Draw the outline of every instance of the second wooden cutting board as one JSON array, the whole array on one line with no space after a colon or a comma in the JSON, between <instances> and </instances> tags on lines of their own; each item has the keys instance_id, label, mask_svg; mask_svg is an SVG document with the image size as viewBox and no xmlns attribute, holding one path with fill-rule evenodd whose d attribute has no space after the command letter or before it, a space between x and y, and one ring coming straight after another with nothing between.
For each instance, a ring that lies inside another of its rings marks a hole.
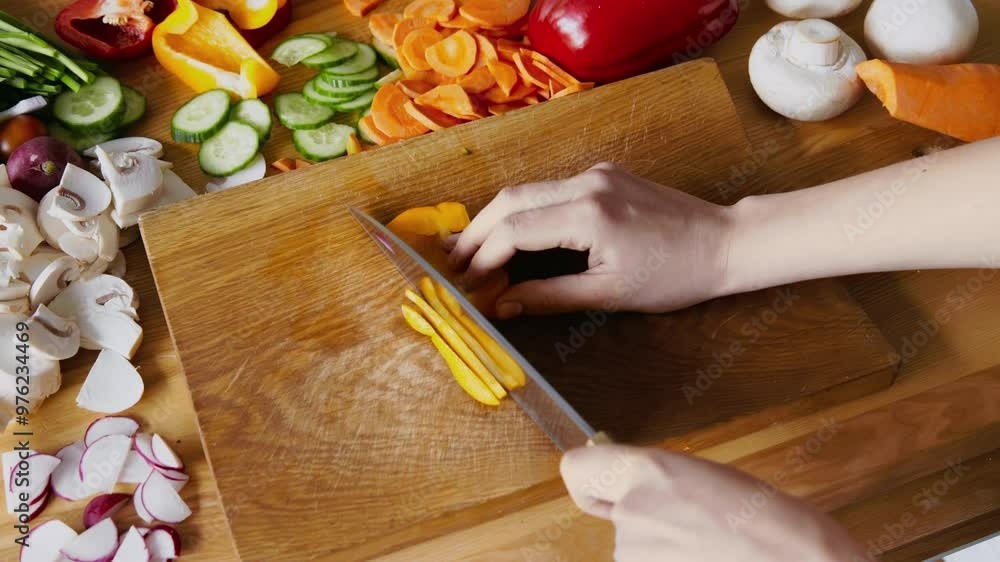
<instances>
[{"instance_id":1,"label":"second wooden cutting board","mask_svg":"<svg viewBox=\"0 0 1000 562\"><path fill-rule=\"evenodd\" d=\"M739 121L714 61L701 60L274 178L247 187L196 199L143 216L143 235L172 334L191 387L204 440L240 553L245 560L359 559L424 538L416 526L557 477L559 452L510 400L494 410L477 405L460 390L427 340L409 331L399 314L403 281L345 210L356 205L383 221L409 207L456 199L476 212L505 185L571 176L602 160L615 160L644 177L712 198L715 183L749 157ZM795 287L796 301L694 406L683 404L682 384L691 384L754 316L771 307L777 295L768 291L720 301L671 316L616 315L574 359L578 381L603 375L608 385L559 383L583 412L627 440L649 441L828 389L848 398L890 383L886 344L860 309L835 282L823 282ZM523 352L545 370L558 368L552 347L578 320L566 318L507 328Z\"/></svg>"}]
</instances>

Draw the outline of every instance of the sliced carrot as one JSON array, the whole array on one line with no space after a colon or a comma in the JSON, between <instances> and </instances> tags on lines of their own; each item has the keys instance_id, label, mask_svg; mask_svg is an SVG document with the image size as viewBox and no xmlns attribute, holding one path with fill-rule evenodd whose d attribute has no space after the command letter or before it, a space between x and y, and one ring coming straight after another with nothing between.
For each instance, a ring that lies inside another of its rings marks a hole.
<instances>
[{"instance_id":1,"label":"sliced carrot","mask_svg":"<svg viewBox=\"0 0 1000 562\"><path fill-rule=\"evenodd\" d=\"M397 51L401 51L404 40L407 34L417 29L426 28L434 28L436 21L428 18L402 18L396 25L393 31L391 44L395 47Z\"/></svg>"},{"instance_id":2,"label":"sliced carrot","mask_svg":"<svg viewBox=\"0 0 1000 562\"><path fill-rule=\"evenodd\" d=\"M362 152L363 148L361 143L356 134L352 133L348 137L346 150L348 155L356 154Z\"/></svg>"},{"instance_id":3,"label":"sliced carrot","mask_svg":"<svg viewBox=\"0 0 1000 562\"><path fill-rule=\"evenodd\" d=\"M521 52L513 53L513 58L519 74L521 78L525 83L532 84L542 89L548 89L548 84L549 76L536 68L529 58L526 61Z\"/></svg>"},{"instance_id":4,"label":"sliced carrot","mask_svg":"<svg viewBox=\"0 0 1000 562\"><path fill-rule=\"evenodd\" d=\"M382 44L390 46L393 44L392 38L395 27L402 18L401 14L384 12L380 12L372 15L369 19L369 29L375 39L379 40Z\"/></svg>"},{"instance_id":5,"label":"sliced carrot","mask_svg":"<svg viewBox=\"0 0 1000 562\"><path fill-rule=\"evenodd\" d=\"M416 121L406 113L403 105L411 99L395 85L390 83L383 86L379 89L372 100L371 113L375 126L389 136L399 138L410 138L427 132L428 128Z\"/></svg>"},{"instance_id":6,"label":"sliced carrot","mask_svg":"<svg viewBox=\"0 0 1000 562\"><path fill-rule=\"evenodd\" d=\"M411 117L420 122L432 130L438 130L460 124L465 122L465 120L454 117L429 106L418 106L412 101L406 103L404 107Z\"/></svg>"},{"instance_id":7,"label":"sliced carrot","mask_svg":"<svg viewBox=\"0 0 1000 562\"><path fill-rule=\"evenodd\" d=\"M432 27L416 29L408 33L405 37L401 50L405 57L408 63L413 69L425 71L432 70L424 54L429 47L442 40L442 35Z\"/></svg>"},{"instance_id":8,"label":"sliced carrot","mask_svg":"<svg viewBox=\"0 0 1000 562\"><path fill-rule=\"evenodd\" d=\"M521 102L515 101L510 103L504 104L493 104L488 107L489 112L494 115L501 115L513 110L521 108L526 106L527 104Z\"/></svg>"},{"instance_id":9,"label":"sliced carrot","mask_svg":"<svg viewBox=\"0 0 1000 562\"><path fill-rule=\"evenodd\" d=\"M454 77L461 76L469 72L476 60L477 50L476 40L466 31L461 30L429 47L426 51L426 60L433 69L447 76Z\"/></svg>"},{"instance_id":10,"label":"sliced carrot","mask_svg":"<svg viewBox=\"0 0 1000 562\"><path fill-rule=\"evenodd\" d=\"M555 63L540 53L529 49L521 49L522 56L526 54L530 57L536 68L537 68L564 86L568 86L574 84L578 84L580 81L561 68Z\"/></svg>"},{"instance_id":11,"label":"sliced carrot","mask_svg":"<svg viewBox=\"0 0 1000 562\"><path fill-rule=\"evenodd\" d=\"M530 5L530 0L468 0L460 7L460 12L464 17L481 25L491 27L501 27L513 24L527 15Z\"/></svg>"},{"instance_id":12,"label":"sliced carrot","mask_svg":"<svg viewBox=\"0 0 1000 562\"><path fill-rule=\"evenodd\" d=\"M495 45L500 59L510 62L513 62L513 55L519 52L522 47L523 49L523 44L504 38L498 38Z\"/></svg>"},{"instance_id":13,"label":"sliced carrot","mask_svg":"<svg viewBox=\"0 0 1000 562\"><path fill-rule=\"evenodd\" d=\"M554 99L582 91L592 89L596 83L592 82L581 82L579 83L570 85L552 95L551 99Z\"/></svg>"},{"instance_id":14,"label":"sliced carrot","mask_svg":"<svg viewBox=\"0 0 1000 562\"><path fill-rule=\"evenodd\" d=\"M312 165L312 163L305 160L297 159L296 159L294 163L295 163L295 169L300 169L308 167Z\"/></svg>"},{"instance_id":15,"label":"sliced carrot","mask_svg":"<svg viewBox=\"0 0 1000 562\"><path fill-rule=\"evenodd\" d=\"M479 24L467 19L459 13L446 22L438 22L442 27L450 29L456 29L475 30L479 28Z\"/></svg>"},{"instance_id":16,"label":"sliced carrot","mask_svg":"<svg viewBox=\"0 0 1000 562\"><path fill-rule=\"evenodd\" d=\"M518 79L518 74L516 68L498 60L491 60L488 64L488 68L493 75L496 83L501 89L505 96L509 96L517 83Z\"/></svg>"},{"instance_id":17,"label":"sliced carrot","mask_svg":"<svg viewBox=\"0 0 1000 562\"><path fill-rule=\"evenodd\" d=\"M405 17L409 18L420 17L434 19L441 22L449 21L456 13L457 8L454 0L414 0L406 6L403 13Z\"/></svg>"},{"instance_id":18,"label":"sliced carrot","mask_svg":"<svg viewBox=\"0 0 1000 562\"><path fill-rule=\"evenodd\" d=\"M540 103L540 101L536 95L531 94L524 97L521 101L528 105L534 105Z\"/></svg>"},{"instance_id":19,"label":"sliced carrot","mask_svg":"<svg viewBox=\"0 0 1000 562\"><path fill-rule=\"evenodd\" d=\"M281 159L274 161L271 166L283 173L288 172L295 169L295 163L293 159L287 158L281 158Z\"/></svg>"},{"instance_id":20,"label":"sliced carrot","mask_svg":"<svg viewBox=\"0 0 1000 562\"><path fill-rule=\"evenodd\" d=\"M478 115L479 111L470 96L457 84L439 86L414 99L417 104L434 108L455 117L463 118L467 116Z\"/></svg>"},{"instance_id":21,"label":"sliced carrot","mask_svg":"<svg viewBox=\"0 0 1000 562\"><path fill-rule=\"evenodd\" d=\"M361 17L365 15L379 4L383 0L344 0L344 4L347 10L354 16Z\"/></svg>"},{"instance_id":22,"label":"sliced carrot","mask_svg":"<svg viewBox=\"0 0 1000 562\"><path fill-rule=\"evenodd\" d=\"M405 79L395 83L406 95L412 99L431 90L436 86L432 83L427 81L415 79Z\"/></svg>"},{"instance_id":23,"label":"sliced carrot","mask_svg":"<svg viewBox=\"0 0 1000 562\"><path fill-rule=\"evenodd\" d=\"M499 57L495 47L490 39L478 33L472 32L477 44L477 55L476 62L474 66L478 68L486 66L490 60L498 60Z\"/></svg>"},{"instance_id":24,"label":"sliced carrot","mask_svg":"<svg viewBox=\"0 0 1000 562\"><path fill-rule=\"evenodd\" d=\"M527 96L532 94L536 91L536 87L519 82L510 94L505 94L497 85L479 95L493 104L499 104L522 100Z\"/></svg>"},{"instance_id":25,"label":"sliced carrot","mask_svg":"<svg viewBox=\"0 0 1000 562\"><path fill-rule=\"evenodd\" d=\"M373 141L379 146L383 146L397 142L403 139L389 136L377 128L371 115L368 115L359 120L358 125L359 129L365 137Z\"/></svg>"},{"instance_id":26,"label":"sliced carrot","mask_svg":"<svg viewBox=\"0 0 1000 562\"><path fill-rule=\"evenodd\" d=\"M495 78L487 67L480 67L461 77L457 80L457 84L463 88L467 93L480 93L492 87L496 82Z\"/></svg>"}]
</instances>

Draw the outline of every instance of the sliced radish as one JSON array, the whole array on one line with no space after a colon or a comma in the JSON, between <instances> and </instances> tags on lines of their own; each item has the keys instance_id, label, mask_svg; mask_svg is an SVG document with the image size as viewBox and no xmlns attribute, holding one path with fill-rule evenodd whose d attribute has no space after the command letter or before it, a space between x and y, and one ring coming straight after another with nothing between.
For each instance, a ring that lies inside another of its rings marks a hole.
<instances>
[{"instance_id":1,"label":"sliced radish","mask_svg":"<svg viewBox=\"0 0 1000 562\"><path fill-rule=\"evenodd\" d=\"M105 349L100 352L76 398L77 406L93 411L103 413L116 413L126 410L136 404L141 398L144 391L143 380L129 360L116 352Z\"/></svg>"},{"instance_id":2,"label":"sliced radish","mask_svg":"<svg viewBox=\"0 0 1000 562\"><path fill-rule=\"evenodd\" d=\"M135 449L128 451L126 460L118 480L120 483L137 484L145 481L149 474L154 469Z\"/></svg>"},{"instance_id":3,"label":"sliced radish","mask_svg":"<svg viewBox=\"0 0 1000 562\"><path fill-rule=\"evenodd\" d=\"M35 527L28 535L26 545L21 548L18 562L57 562L60 558L60 549L77 536L74 530L61 521L57 520L50 520Z\"/></svg>"},{"instance_id":4,"label":"sliced radish","mask_svg":"<svg viewBox=\"0 0 1000 562\"><path fill-rule=\"evenodd\" d=\"M62 461L56 456L37 453L30 450L24 451L8 451L2 455L2 465L7 513L14 514L16 509L22 502L20 498L22 494L26 495L28 507L33 508L39 504L46 494L51 475ZM27 455L23 462L20 456L21 452Z\"/></svg>"},{"instance_id":5,"label":"sliced radish","mask_svg":"<svg viewBox=\"0 0 1000 562\"><path fill-rule=\"evenodd\" d=\"M111 517L127 504L131 498L131 494L118 493L99 495L91 500L84 509L83 516L84 527L88 528L107 518Z\"/></svg>"},{"instance_id":6,"label":"sliced radish","mask_svg":"<svg viewBox=\"0 0 1000 562\"><path fill-rule=\"evenodd\" d=\"M175 537L176 533L173 529L166 527L154 527L145 538L146 545L153 561L159 561L172 560L180 556L179 541L179 536Z\"/></svg>"},{"instance_id":7,"label":"sliced radish","mask_svg":"<svg viewBox=\"0 0 1000 562\"><path fill-rule=\"evenodd\" d=\"M124 534L119 546L113 557L112 562L149 562L150 558L150 552L143 536L135 527L131 527L128 532Z\"/></svg>"},{"instance_id":8,"label":"sliced radish","mask_svg":"<svg viewBox=\"0 0 1000 562\"><path fill-rule=\"evenodd\" d=\"M136 512L142 520L147 523L151 523L155 521L154 517L148 512L142 502L142 494L143 484L139 484L133 492L133 505Z\"/></svg>"},{"instance_id":9,"label":"sliced radish","mask_svg":"<svg viewBox=\"0 0 1000 562\"><path fill-rule=\"evenodd\" d=\"M105 519L77 536L64 545L61 549L62 555L74 562L107 562L111 560L118 545L118 533L114 523L111 519Z\"/></svg>"},{"instance_id":10,"label":"sliced radish","mask_svg":"<svg viewBox=\"0 0 1000 562\"><path fill-rule=\"evenodd\" d=\"M160 466L167 468L182 470L184 467L183 463L179 457L165 441L157 434L153 434L151 442L151 446L154 462Z\"/></svg>"},{"instance_id":11,"label":"sliced radish","mask_svg":"<svg viewBox=\"0 0 1000 562\"><path fill-rule=\"evenodd\" d=\"M52 495L46 488L41 497L29 507L28 516L29 522L39 515L47 506Z\"/></svg>"},{"instance_id":12,"label":"sliced radish","mask_svg":"<svg viewBox=\"0 0 1000 562\"><path fill-rule=\"evenodd\" d=\"M169 480L159 473L154 471L142 485L141 496L141 502L148 514L157 520L167 523L179 523L191 515L191 511Z\"/></svg>"},{"instance_id":13,"label":"sliced radish","mask_svg":"<svg viewBox=\"0 0 1000 562\"><path fill-rule=\"evenodd\" d=\"M180 556L182 549L181 537L178 531L173 527L166 525L158 525L146 531L150 532L155 531L160 531L167 532L172 537L174 544L174 551L176 552L176 556Z\"/></svg>"},{"instance_id":14,"label":"sliced radish","mask_svg":"<svg viewBox=\"0 0 1000 562\"><path fill-rule=\"evenodd\" d=\"M97 440L86 449L80 461L80 476L86 486L98 492L111 492L118 479L126 460L128 451L132 448L132 438L124 435L107 435Z\"/></svg>"},{"instance_id":15,"label":"sliced radish","mask_svg":"<svg viewBox=\"0 0 1000 562\"><path fill-rule=\"evenodd\" d=\"M107 435L121 435L132 436L139 430L139 423L132 418L123 416L107 416L98 419L91 423L86 430L84 439L85 445L89 447L98 439Z\"/></svg>"},{"instance_id":16,"label":"sliced radish","mask_svg":"<svg viewBox=\"0 0 1000 562\"><path fill-rule=\"evenodd\" d=\"M168 468L170 467L162 467L155 459L152 448L152 435L147 433L139 433L134 436L133 447L136 452L145 459L147 463L154 467Z\"/></svg>"},{"instance_id":17,"label":"sliced radish","mask_svg":"<svg viewBox=\"0 0 1000 562\"><path fill-rule=\"evenodd\" d=\"M97 492L88 487L80 477L79 468L80 460L86 448L83 441L78 441L63 448L55 455L64 461L56 468L51 477L51 489L59 497L71 501L77 501L93 495Z\"/></svg>"}]
</instances>

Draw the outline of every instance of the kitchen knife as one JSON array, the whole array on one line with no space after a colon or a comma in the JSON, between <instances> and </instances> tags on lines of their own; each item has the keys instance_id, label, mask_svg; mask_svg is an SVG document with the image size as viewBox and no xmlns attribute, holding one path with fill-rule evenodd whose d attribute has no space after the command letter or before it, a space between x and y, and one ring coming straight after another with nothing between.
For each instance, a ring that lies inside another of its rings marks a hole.
<instances>
[{"instance_id":1,"label":"kitchen knife","mask_svg":"<svg viewBox=\"0 0 1000 562\"><path fill-rule=\"evenodd\" d=\"M414 250L383 225L362 211L349 206L349 212L375 242L409 284L420 294L419 284L421 280L428 277L437 285L449 293L466 315L497 343L498 347L512 359L526 373L526 382L522 387L507 390L512 398L561 450L609 442L607 435L596 431L573 408L475 307L470 304L463 294Z\"/></svg>"}]
</instances>

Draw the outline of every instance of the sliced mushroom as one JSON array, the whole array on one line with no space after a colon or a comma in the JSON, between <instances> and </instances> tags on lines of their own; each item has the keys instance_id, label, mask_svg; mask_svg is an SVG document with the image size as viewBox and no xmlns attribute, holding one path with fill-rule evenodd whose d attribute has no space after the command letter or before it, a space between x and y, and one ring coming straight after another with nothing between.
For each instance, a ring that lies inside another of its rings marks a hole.
<instances>
[{"instance_id":1,"label":"sliced mushroom","mask_svg":"<svg viewBox=\"0 0 1000 562\"><path fill-rule=\"evenodd\" d=\"M119 248L123 248L131 244L139 239L141 234L138 226L133 226L122 229L119 235Z\"/></svg>"},{"instance_id":2,"label":"sliced mushroom","mask_svg":"<svg viewBox=\"0 0 1000 562\"><path fill-rule=\"evenodd\" d=\"M19 279L11 279L8 284L4 286L0 286L0 301L7 301L22 298L29 295L31 285Z\"/></svg>"},{"instance_id":3,"label":"sliced mushroom","mask_svg":"<svg viewBox=\"0 0 1000 562\"><path fill-rule=\"evenodd\" d=\"M98 147L107 153L137 153L147 155L157 159L163 155L163 147L161 143L153 139L141 137L125 137L106 141L83 151L83 155L89 158L97 158L96 150Z\"/></svg>"},{"instance_id":4,"label":"sliced mushroom","mask_svg":"<svg viewBox=\"0 0 1000 562\"><path fill-rule=\"evenodd\" d=\"M31 285L29 296L32 307L47 304L66 288L74 281L80 278L81 270L79 264L73 257L63 256L53 261L42 271Z\"/></svg>"},{"instance_id":5,"label":"sliced mushroom","mask_svg":"<svg viewBox=\"0 0 1000 562\"><path fill-rule=\"evenodd\" d=\"M124 278L126 271L126 259L124 253L120 251L118 251L113 260L108 264L107 271L108 274L119 278Z\"/></svg>"},{"instance_id":6,"label":"sliced mushroom","mask_svg":"<svg viewBox=\"0 0 1000 562\"><path fill-rule=\"evenodd\" d=\"M28 353L27 365L19 361L18 356L23 356L12 343L0 345L0 398L12 403L17 395L17 387L22 385L16 382L17 375L22 374L26 365L31 377L31 381L26 398L30 400L40 400L49 396L59 388L61 379L59 362L47 358L38 353ZM17 328L18 323L26 321L27 316L19 314L1 314L0 319L0 342L10 342L20 332Z\"/></svg>"},{"instance_id":7,"label":"sliced mushroom","mask_svg":"<svg viewBox=\"0 0 1000 562\"><path fill-rule=\"evenodd\" d=\"M4 301L0 301L0 314L27 314L30 310L30 301L26 296L18 299Z\"/></svg>"},{"instance_id":8,"label":"sliced mushroom","mask_svg":"<svg viewBox=\"0 0 1000 562\"><path fill-rule=\"evenodd\" d=\"M44 243L37 247L35 251L26 259L20 263L20 274L23 279L32 284L39 274L53 261L67 254Z\"/></svg>"},{"instance_id":9,"label":"sliced mushroom","mask_svg":"<svg viewBox=\"0 0 1000 562\"><path fill-rule=\"evenodd\" d=\"M66 221L84 221L98 215L110 206L112 197L107 185L97 177L89 172L72 164L67 164L59 185L56 189L57 195L53 205L49 212L56 218Z\"/></svg>"},{"instance_id":10,"label":"sliced mushroom","mask_svg":"<svg viewBox=\"0 0 1000 562\"><path fill-rule=\"evenodd\" d=\"M47 358L55 360L67 359L74 356L78 352L80 345L80 331L76 323L53 312L42 303L27 321L29 337L32 350Z\"/></svg>"},{"instance_id":11,"label":"sliced mushroom","mask_svg":"<svg viewBox=\"0 0 1000 562\"><path fill-rule=\"evenodd\" d=\"M67 318L75 318L80 329L81 339L80 346L86 349L110 349L130 359L141 342L143 334L142 329L135 321L137 298L132 288L121 279L103 274L87 279L80 279L61 292L50 304L49 308L55 313Z\"/></svg>"},{"instance_id":12,"label":"sliced mushroom","mask_svg":"<svg viewBox=\"0 0 1000 562\"><path fill-rule=\"evenodd\" d=\"M63 221L53 216L50 212L54 206L58 190L52 190L44 196L39 206L38 219L42 234L49 245L85 263L92 263L101 256L111 261L118 246L118 229L111 218L111 210L107 209L98 216L82 221Z\"/></svg>"},{"instance_id":13,"label":"sliced mushroom","mask_svg":"<svg viewBox=\"0 0 1000 562\"><path fill-rule=\"evenodd\" d=\"M7 173L5 164L0 164L0 187L8 188L12 187Z\"/></svg>"},{"instance_id":14,"label":"sliced mushroom","mask_svg":"<svg viewBox=\"0 0 1000 562\"><path fill-rule=\"evenodd\" d=\"M107 180L113 197L115 209L122 217L137 213L149 207L159 198L163 187L163 171L154 157L139 153L116 154L115 159L99 147L94 150L101 165L103 177Z\"/></svg>"},{"instance_id":15,"label":"sliced mushroom","mask_svg":"<svg viewBox=\"0 0 1000 562\"><path fill-rule=\"evenodd\" d=\"M163 190L158 200L142 212L148 211L177 202L191 198L196 197L197 193L186 184L177 174L170 170L163 170ZM130 215L123 215L118 213L116 208L112 213L112 218L120 227L125 228L137 225L140 212Z\"/></svg>"},{"instance_id":16,"label":"sliced mushroom","mask_svg":"<svg viewBox=\"0 0 1000 562\"><path fill-rule=\"evenodd\" d=\"M0 286L6 286L14 279L18 278L21 274L25 264L15 256L9 252L4 251L0 251Z\"/></svg>"},{"instance_id":17,"label":"sliced mushroom","mask_svg":"<svg viewBox=\"0 0 1000 562\"><path fill-rule=\"evenodd\" d=\"M9 188L0 187L0 247L5 248L19 259L23 260L28 257L41 242L43 238L36 223L38 204L28 196L19 191Z\"/></svg>"}]
</instances>

